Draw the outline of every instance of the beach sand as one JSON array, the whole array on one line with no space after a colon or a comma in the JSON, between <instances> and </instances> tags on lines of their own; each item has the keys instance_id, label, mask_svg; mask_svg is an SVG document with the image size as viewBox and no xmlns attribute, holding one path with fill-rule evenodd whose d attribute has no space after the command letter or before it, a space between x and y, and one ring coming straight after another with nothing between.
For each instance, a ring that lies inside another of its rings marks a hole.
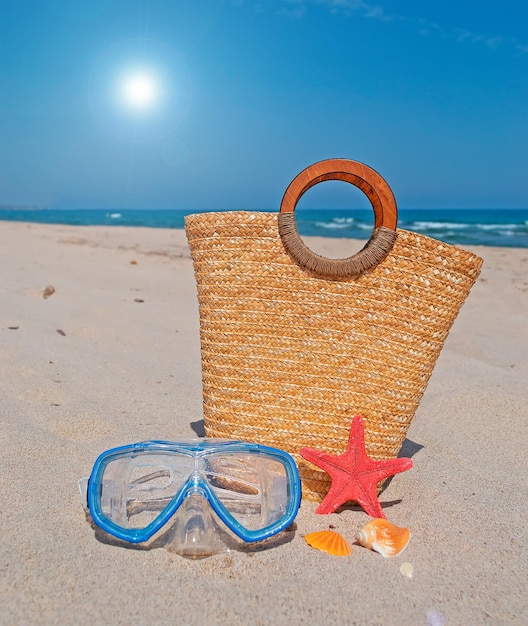
<instances>
[{"instance_id":1,"label":"beach sand","mask_svg":"<svg viewBox=\"0 0 528 626\"><path fill-rule=\"evenodd\" d=\"M483 271L454 325L409 432L405 448L413 453L414 469L396 476L379 498L390 521L411 529L411 543L403 554L391 560L353 544L351 557L335 558L307 547L303 535L332 525L350 542L369 518L359 507L328 516L315 516L313 503L303 503L293 531L285 532L275 547L264 551L224 553L193 562L163 548L144 550L111 545L86 519L77 487L78 478L88 475L97 455L110 447L152 438L176 439L202 432L199 326L195 281L183 230L59 226L15 223L0 223L0 387L1 393L0 624L414 624L524 624L528 618L528 509L526 491L528 423L528 249L471 248L485 259ZM331 248L348 257L354 241L318 240L319 250ZM48 284L56 288L52 296L42 297Z\"/></svg>"}]
</instances>

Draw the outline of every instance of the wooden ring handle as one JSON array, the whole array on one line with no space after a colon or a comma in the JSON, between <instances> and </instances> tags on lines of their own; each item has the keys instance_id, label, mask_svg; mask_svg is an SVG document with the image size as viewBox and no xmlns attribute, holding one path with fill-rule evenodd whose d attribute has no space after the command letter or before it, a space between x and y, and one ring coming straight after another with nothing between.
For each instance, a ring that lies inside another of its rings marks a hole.
<instances>
[{"instance_id":1,"label":"wooden ring handle","mask_svg":"<svg viewBox=\"0 0 528 626\"><path fill-rule=\"evenodd\" d=\"M306 168L295 177L286 190L282 200L278 217L279 232L285 248L296 262L302 267L327 278L345 278L356 277L379 264L391 250L396 240L397 208L394 196L388 184L376 171L364 164L348 159L328 159L316 163ZM345 259L331 259L318 255L306 247L298 234L294 214L295 208L299 200L306 191L315 185L326 180L341 180L352 184L364 192L373 207L375 218L372 234L364 248L352 256Z\"/></svg>"}]
</instances>

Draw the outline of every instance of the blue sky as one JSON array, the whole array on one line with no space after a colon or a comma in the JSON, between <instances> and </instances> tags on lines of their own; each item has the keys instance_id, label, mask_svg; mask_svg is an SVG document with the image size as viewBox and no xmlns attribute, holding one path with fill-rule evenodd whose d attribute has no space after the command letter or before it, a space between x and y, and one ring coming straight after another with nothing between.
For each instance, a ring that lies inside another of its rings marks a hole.
<instances>
[{"instance_id":1,"label":"blue sky","mask_svg":"<svg viewBox=\"0 0 528 626\"><path fill-rule=\"evenodd\" d=\"M85 208L276 209L289 181L308 164L327 157L348 157L370 164L388 180L401 208L528 208L528 3L518 0L67 0L0 0L0 204ZM313 207L369 206L361 194L343 183L324 183L309 191L302 202Z\"/></svg>"}]
</instances>

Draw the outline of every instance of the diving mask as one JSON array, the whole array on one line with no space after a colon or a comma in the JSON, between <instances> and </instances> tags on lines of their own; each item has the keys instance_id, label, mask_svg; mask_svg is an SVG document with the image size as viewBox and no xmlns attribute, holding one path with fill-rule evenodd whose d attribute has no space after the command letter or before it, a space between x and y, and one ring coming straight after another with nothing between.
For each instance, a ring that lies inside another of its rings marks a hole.
<instances>
[{"instance_id":1,"label":"diving mask","mask_svg":"<svg viewBox=\"0 0 528 626\"><path fill-rule=\"evenodd\" d=\"M95 524L114 537L134 544L148 541L162 529L168 530L172 549L187 556L204 556L220 551L222 525L244 542L262 541L287 528L297 516L301 497L301 485L295 461L284 451L262 445L221 439L198 439L183 442L149 441L111 449L99 455L87 482L87 507Z\"/></svg>"}]
</instances>

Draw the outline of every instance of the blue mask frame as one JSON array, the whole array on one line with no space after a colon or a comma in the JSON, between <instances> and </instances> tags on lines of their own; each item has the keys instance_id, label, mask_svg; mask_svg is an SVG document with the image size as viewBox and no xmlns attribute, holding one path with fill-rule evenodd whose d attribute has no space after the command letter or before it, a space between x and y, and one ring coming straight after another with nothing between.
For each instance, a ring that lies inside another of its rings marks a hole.
<instances>
[{"instance_id":1,"label":"blue mask frame","mask_svg":"<svg viewBox=\"0 0 528 626\"><path fill-rule=\"evenodd\" d=\"M99 455L94 464L88 483L87 502L90 513L95 523L106 532L118 538L134 544L147 541L165 525L175 514L188 496L198 494L205 498L217 516L233 533L246 542L262 541L282 531L293 522L299 510L301 498L301 484L296 464L293 458L284 451L264 445L227 440L213 439L203 439L191 441L173 442L152 440L113 448ZM275 522L259 530L250 530L246 528L234 518L220 501L205 478L195 471L190 474L167 505L153 521L143 528L125 528L113 522L104 515L100 502L103 476L107 466L111 461L128 457L132 458L145 453L151 455L156 452L165 453L169 452L182 454L195 459L222 453L259 455L280 462L285 470L288 494L286 509L283 516Z\"/></svg>"}]
</instances>

